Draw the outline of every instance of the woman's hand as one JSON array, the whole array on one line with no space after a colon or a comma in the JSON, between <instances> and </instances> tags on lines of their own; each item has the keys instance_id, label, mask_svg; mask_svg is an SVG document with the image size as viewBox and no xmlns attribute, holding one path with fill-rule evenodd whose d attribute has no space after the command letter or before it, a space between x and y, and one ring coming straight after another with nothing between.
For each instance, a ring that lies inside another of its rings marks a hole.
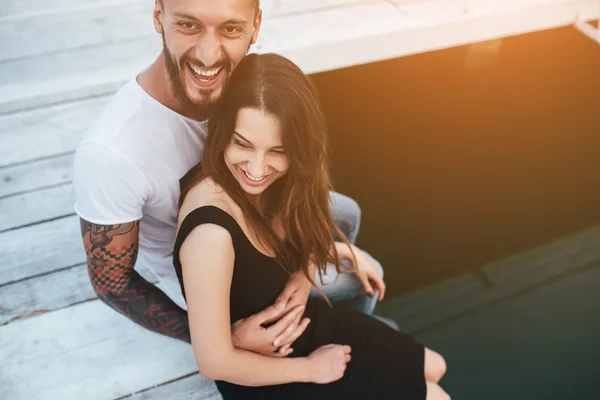
<instances>
[{"instance_id":1,"label":"woman's hand","mask_svg":"<svg viewBox=\"0 0 600 400\"><path fill-rule=\"evenodd\" d=\"M281 350L281 344L277 342L282 337L286 338L292 342L296 340L305 329L309 322L308 318L302 319L304 307L299 305L294 307L290 310L286 311L281 308L277 304L271 306L259 313L237 321L232 326L232 340L234 347L264 355L276 357L285 357L291 354L293 349L288 346L285 350ZM274 321L278 321L267 328L263 325L272 324ZM286 335L290 330L294 334Z\"/></svg>"},{"instance_id":2,"label":"woman's hand","mask_svg":"<svg viewBox=\"0 0 600 400\"><path fill-rule=\"evenodd\" d=\"M275 303L277 307L283 310L283 313L289 312L297 307L305 307L312 287L311 283L306 277L302 271L297 271L291 275L284 289L278 297ZM279 355L287 355L293 342L304 332L310 321L307 317L303 319L301 314L274 340L274 345L279 348Z\"/></svg>"},{"instance_id":3,"label":"woman's hand","mask_svg":"<svg viewBox=\"0 0 600 400\"><path fill-rule=\"evenodd\" d=\"M310 381L319 384L325 384L336 381L342 378L346 369L348 363L351 359L351 350L350 346L344 345L329 344L318 348L310 354L307 358L310 365Z\"/></svg>"},{"instance_id":4,"label":"woman's hand","mask_svg":"<svg viewBox=\"0 0 600 400\"><path fill-rule=\"evenodd\" d=\"M369 296L373 296L378 289L379 292L378 301L382 301L385 295L386 287L378 268L367 255L367 254L357 247L351 244L350 248L356 258L357 265L355 265L356 271L354 272L356 276L361 282L365 291ZM344 243L335 242L340 258L349 260L354 263L354 259L347 245Z\"/></svg>"}]
</instances>

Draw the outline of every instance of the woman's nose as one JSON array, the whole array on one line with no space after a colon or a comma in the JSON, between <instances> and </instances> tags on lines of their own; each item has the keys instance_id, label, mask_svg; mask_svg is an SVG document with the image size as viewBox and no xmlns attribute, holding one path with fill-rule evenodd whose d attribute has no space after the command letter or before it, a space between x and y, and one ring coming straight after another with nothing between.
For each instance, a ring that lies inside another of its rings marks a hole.
<instances>
[{"instance_id":1,"label":"woman's nose","mask_svg":"<svg viewBox=\"0 0 600 400\"><path fill-rule=\"evenodd\" d=\"M266 163L265 157L263 156L256 156L251 159L248 163L248 171L253 177L258 178L259 178L265 175Z\"/></svg>"}]
</instances>

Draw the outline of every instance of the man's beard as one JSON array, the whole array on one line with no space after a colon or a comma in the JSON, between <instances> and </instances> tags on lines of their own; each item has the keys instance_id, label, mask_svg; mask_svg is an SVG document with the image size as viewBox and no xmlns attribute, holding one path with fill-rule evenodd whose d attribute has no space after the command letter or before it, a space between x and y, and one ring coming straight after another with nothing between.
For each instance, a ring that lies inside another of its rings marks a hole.
<instances>
[{"instance_id":1,"label":"man's beard","mask_svg":"<svg viewBox=\"0 0 600 400\"><path fill-rule=\"evenodd\" d=\"M197 91L203 95L204 100L198 103L189 98L185 90L181 69L186 68L186 61L184 57L179 68L176 60L169 51L166 45L163 34L163 49L165 57L165 63L170 82L171 88L185 115L199 121L207 119L212 113L217 104L218 99L211 100L211 94L217 89L201 90ZM228 75L231 63L228 60L221 62L223 69L220 73Z\"/></svg>"}]
</instances>

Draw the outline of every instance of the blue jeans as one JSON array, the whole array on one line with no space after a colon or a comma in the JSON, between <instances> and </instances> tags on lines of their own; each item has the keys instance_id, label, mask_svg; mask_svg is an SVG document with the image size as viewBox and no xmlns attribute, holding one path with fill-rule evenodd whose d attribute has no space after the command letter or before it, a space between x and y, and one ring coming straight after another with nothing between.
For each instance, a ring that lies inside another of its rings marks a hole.
<instances>
[{"instance_id":1,"label":"blue jeans","mask_svg":"<svg viewBox=\"0 0 600 400\"><path fill-rule=\"evenodd\" d=\"M378 293L371 297L367 296L361 283L353 274L343 273L339 274L336 270L334 266L330 264L327 269L326 274L323 275L323 284L316 273L315 279L316 283L329 299L333 303L354 309L369 315L371 315L377 303ZM346 236L350 243L355 243L360 226L361 214L361 210L357 202L351 198L335 192L330 192L330 210L334 221L337 226ZM383 270L379 262L375 260L372 256L365 252L378 268L383 277ZM319 292L313 288L310 296L321 296Z\"/></svg>"}]
</instances>

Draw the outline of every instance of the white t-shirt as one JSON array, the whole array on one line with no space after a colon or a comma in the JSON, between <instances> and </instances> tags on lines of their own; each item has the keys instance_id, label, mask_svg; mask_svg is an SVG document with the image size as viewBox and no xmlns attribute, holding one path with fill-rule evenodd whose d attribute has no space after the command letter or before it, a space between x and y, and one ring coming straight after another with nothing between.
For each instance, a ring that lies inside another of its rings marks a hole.
<instances>
[{"instance_id":1,"label":"white t-shirt","mask_svg":"<svg viewBox=\"0 0 600 400\"><path fill-rule=\"evenodd\" d=\"M179 306L187 309L172 262L172 254L175 237L180 190L179 179L201 160L207 130L206 122L199 122L181 115L168 108L152 97L133 79L117 92L85 135L75 154L73 179L76 196L75 212L82 218L94 224L108 225L124 223L140 220L139 252L135 268L145 279L158 281L157 286Z\"/></svg>"}]
</instances>

